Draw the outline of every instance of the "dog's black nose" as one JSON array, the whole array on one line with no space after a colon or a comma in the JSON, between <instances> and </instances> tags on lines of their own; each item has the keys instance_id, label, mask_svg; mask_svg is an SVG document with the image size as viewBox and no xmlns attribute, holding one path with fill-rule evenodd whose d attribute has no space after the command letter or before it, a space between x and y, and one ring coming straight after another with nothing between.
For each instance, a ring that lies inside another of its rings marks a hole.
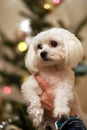
<instances>
[{"instance_id":1,"label":"dog's black nose","mask_svg":"<svg viewBox=\"0 0 87 130\"><path fill-rule=\"evenodd\" d=\"M47 54L47 51L42 51L40 54L42 58L46 58Z\"/></svg>"}]
</instances>

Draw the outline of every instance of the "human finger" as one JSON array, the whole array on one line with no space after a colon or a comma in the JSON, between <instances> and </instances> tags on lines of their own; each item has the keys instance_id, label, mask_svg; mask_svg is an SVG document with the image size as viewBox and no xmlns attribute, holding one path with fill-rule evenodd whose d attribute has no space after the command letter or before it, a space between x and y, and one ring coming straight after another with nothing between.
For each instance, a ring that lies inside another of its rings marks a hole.
<instances>
[{"instance_id":1,"label":"human finger","mask_svg":"<svg viewBox=\"0 0 87 130\"><path fill-rule=\"evenodd\" d=\"M45 109L52 111L53 109L53 100L54 98L51 92L50 93L50 89L49 92L45 91L41 96L40 99L42 104Z\"/></svg>"},{"instance_id":2,"label":"human finger","mask_svg":"<svg viewBox=\"0 0 87 130\"><path fill-rule=\"evenodd\" d=\"M48 89L50 87L48 83L38 74L35 74L35 78L38 84L42 90L42 91L46 91L46 89Z\"/></svg>"}]
</instances>

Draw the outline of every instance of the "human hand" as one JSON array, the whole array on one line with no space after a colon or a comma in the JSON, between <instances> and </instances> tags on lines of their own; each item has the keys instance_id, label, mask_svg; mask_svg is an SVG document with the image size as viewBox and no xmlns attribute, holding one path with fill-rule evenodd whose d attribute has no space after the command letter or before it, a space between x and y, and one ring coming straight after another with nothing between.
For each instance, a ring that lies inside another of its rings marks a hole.
<instances>
[{"instance_id":1,"label":"human hand","mask_svg":"<svg viewBox=\"0 0 87 130\"><path fill-rule=\"evenodd\" d=\"M43 91L41 95L40 94L40 98L43 108L44 106L44 111L45 115L49 118L45 120L50 120L51 122L51 124L52 122L54 127L54 122L59 119L57 118L59 117L55 118L53 116L54 103L52 102L54 102L54 98L53 94L52 90L53 91L51 86L38 74L37 75L36 73L35 78L39 86L42 90Z\"/></svg>"}]
</instances>

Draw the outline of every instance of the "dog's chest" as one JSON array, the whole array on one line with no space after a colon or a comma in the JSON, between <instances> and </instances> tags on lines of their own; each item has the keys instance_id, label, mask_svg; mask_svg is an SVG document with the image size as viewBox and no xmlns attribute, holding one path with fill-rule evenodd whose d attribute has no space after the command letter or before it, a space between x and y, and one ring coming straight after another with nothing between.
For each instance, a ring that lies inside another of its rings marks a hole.
<instances>
[{"instance_id":1,"label":"dog's chest","mask_svg":"<svg viewBox=\"0 0 87 130\"><path fill-rule=\"evenodd\" d=\"M47 71L40 72L40 75L44 78L46 82L50 84L52 87L56 87L56 85L60 84L64 79L65 72L63 71L64 72L59 72L55 70L56 71L49 70Z\"/></svg>"}]
</instances>

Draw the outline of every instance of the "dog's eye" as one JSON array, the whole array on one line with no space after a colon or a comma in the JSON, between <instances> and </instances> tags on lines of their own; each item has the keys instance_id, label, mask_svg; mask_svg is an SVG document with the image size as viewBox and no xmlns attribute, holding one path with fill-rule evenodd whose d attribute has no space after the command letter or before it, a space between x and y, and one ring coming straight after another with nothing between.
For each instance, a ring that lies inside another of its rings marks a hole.
<instances>
[{"instance_id":1,"label":"dog's eye","mask_svg":"<svg viewBox=\"0 0 87 130\"><path fill-rule=\"evenodd\" d=\"M38 44L37 47L38 49L42 49L42 45L40 44Z\"/></svg>"},{"instance_id":2,"label":"dog's eye","mask_svg":"<svg viewBox=\"0 0 87 130\"><path fill-rule=\"evenodd\" d=\"M55 41L51 41L50 44L52 47L56 47L57 46L57 42Z\"/></svg>"}]
</instances>

